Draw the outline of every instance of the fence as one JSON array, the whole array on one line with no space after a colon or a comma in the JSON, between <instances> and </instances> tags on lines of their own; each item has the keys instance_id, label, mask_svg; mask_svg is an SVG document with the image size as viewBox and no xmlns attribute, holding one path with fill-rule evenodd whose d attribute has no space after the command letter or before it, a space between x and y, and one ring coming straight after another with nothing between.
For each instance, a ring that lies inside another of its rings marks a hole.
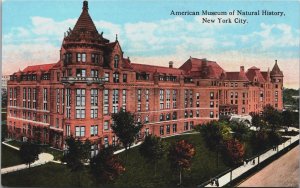
<instances>
[{"instance_id":1,"label":"fence","mask_svg":"<svg viewBox=\"0 0 300 188\"><path fill-rule=\"evenodd\" d=\"M210 180L207 181L196 187L221 187L233 182L243 175L244 175L253 170L261 165L261 163L271 161L273 157L279 156L277 155L280 154L284 153L283 151L293 144L298 144L297 141L299 141L299 133L298 135L290 137L287 141L271 149L266 150L260 154L257 155L251 158L245 160L243 165L241 165L238 167L233 169L229 169L219 174Z\"/></svg>"}]
</instances>

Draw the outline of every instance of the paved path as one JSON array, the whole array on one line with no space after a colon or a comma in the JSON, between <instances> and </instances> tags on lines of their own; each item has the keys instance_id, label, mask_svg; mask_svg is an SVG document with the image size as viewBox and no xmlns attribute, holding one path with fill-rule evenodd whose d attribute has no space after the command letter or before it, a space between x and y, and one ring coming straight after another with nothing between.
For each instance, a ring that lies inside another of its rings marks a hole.
<instances>
[{"instance_id":1,"label":"paved path","mask_svg":"<svg viewBox=\"0 0 300 188\"><path fill-rule=\"evenodd\" d=\"M299 179L298 179L300 174L299 171L299 155L300 147L298 144L298 146L294 148L290 151L264 168L254 175L239 185L239 187L293 187L299 187Z\"/></svg>"},{"instance_id":2,"label":"paved path","mask_svg":"<svg viewBox=\"0 0 300 188\"><path fill-rule=\"evenodd\" d=\"M40 154L39 155L39 159L30 165L30 167L34 167L37 166L42 165L53 160L54 159L53 155L52 155L48 153L42 153ZM1 170L1 174L5 174L7 173L16 171L21 170L28 168L29 168L29 166L25 164L20 164L22 165L10 166L12 167L2 168Z\"/></svg>"}]
</instances>

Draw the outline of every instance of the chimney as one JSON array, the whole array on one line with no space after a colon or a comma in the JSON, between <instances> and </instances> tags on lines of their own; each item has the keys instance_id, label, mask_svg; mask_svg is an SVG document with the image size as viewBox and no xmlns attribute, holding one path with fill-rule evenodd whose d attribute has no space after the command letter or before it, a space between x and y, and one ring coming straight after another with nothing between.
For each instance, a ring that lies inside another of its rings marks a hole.
<instances>
[{"instance_id":1,"label":"chimney","mask_svg":"<svg viewBox=\"0 0 300 188\"><path fill-rule=\"evenodd\" d=\"M169 68L173 68L173 61L169 61Z\"/></svg>"},{"instance_id":2,"label":"chimney","mask_svg":"<svg viewBox=\"0 0 300 188\"><path fill-rule=\"evenodd\" d=\"M240 72L244 72L244 66L240 66Z\"/></svg>"}]
</instances>

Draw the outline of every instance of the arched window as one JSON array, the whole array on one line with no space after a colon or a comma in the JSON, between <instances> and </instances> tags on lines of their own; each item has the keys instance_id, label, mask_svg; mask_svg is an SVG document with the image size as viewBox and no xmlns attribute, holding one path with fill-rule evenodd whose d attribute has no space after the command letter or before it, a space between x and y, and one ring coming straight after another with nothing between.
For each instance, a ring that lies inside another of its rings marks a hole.
<instances>
[{"instance_id":1,"label":"arched window","mask_svg":"<svg viewBox=\"0 0 300 188\"><path fill-rule=\"evenodd\" d=\"M119 64L119 57L120 56L116 55L114 57L114 68L118 68Z\"/></svg>"}]
</instances>

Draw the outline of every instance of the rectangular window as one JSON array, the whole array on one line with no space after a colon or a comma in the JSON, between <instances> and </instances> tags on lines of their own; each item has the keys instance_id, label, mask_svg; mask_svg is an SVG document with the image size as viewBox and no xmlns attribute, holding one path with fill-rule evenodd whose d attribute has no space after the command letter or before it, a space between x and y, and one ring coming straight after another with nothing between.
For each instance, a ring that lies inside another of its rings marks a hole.
<instances>
[{"instance_id":1,"label":"rectangular window","mask_svg":"<svg viewBox=\"0 0 300 188\"><path fill-rule=\"evenodd\" d=\"M66 125L66 136L71 136L70 131L70 125Z\"/></svg>"},{"instance_id":2,"label":"rectangular window","mask_svg":"<svg viewBox=\"0 0 300 188\"><path fill-rule=\"evenodd\" d=\"M196 117L200 117L200 111L198 110L196 110Z\"/></svg>"},{"instance_id":3,"label":"rectangular window","mask_svg":"<svg viewBox=\"0 0 300 188\"><path fill-rule=\"evenodd\" d=\"M59 128L59 118L56 118L56 128Z\"/></svg>"},{"instance_id":4,"label":"rectangular window","mask_svg":"<svg viewBox=\"0 0 300 188\"><path fill-rule=\"evenodd\" d=\"M91 72L91 77L98 78L98 70L96 70L92 69Z\"/></svg>"},{"instance_id":5,"label":"rectangular window","mask_svg":"<svg viewBox=\"0 0 300 188\"><path fill-rule=\"evenodd\" d=\"M60 101L60 89L56 89L56 112L59 113Z\"/></svg>"},{"instance_id":6,"label":"rectangular window","mask_svg":"<svg viewBox=\"0 0 300 188\"><path fill-rule=\"evenodd\" d=\"M109 110L109 90L108 89L104 89L103 91L104 95L103 102L103 114L106 115L108 114Z\"/></svg>"},{"instance_id":7,"label":"rectangular window","mask_svg":"<svg viewBox=\"0 0 300 188\"><path fill-rule=\"evenodd\" d=\"M160 126L160 135L164 135L164 126Z\"/></svg>"},{"instance_id":8,"label":"rectangular window","mask_svg":"<svg viewBox=\"0 0 300 188\"><path fill-rule=\"evenodd\" d=\"M98 134L98 125L92 125L90 130L91 136L97 136Z\"/></svg>"},{"instance_id":9,"label":"rectangular window","mask_svg":"<svg viewBox=\"0 0 300 188\"><path fill-rule=\"evenodd\" d=\"M71 89L67 88L66 91L66 117L69 118L70 118L71 114Z\"/></svg>"},{"instance_id":10,"label":"rectangular window","mask_svg":"<svg viewBox=\"0 0 300 188\"><path fill-rule=\"evenodd\" d=\"M210 118L214 118L214 112L212 111L210 111Z\"/></svg>"},{"instance_id":11,"label":"rectangular window","mask_svg":"<svg viewBox=\"0 0 300 188\"><path fill-rule=\"evenodd\" d=\"M166 125L166 134L170 134L170 125Z\"/></svg>"},{"instance_id":12,"label":"rectangular window","mask_svg":"<svg viewBox=\"0 0 300 188\"><path fill-rule=\"evenodd\" d=\"M138 89L137 92L137 98L138 102L141 102L141 89Z\"/></svg>"},{"instance_id":13,"label":"rectangular window","mask_svg":"<svg viewBox=\"0 0 300 188\"><path fill-rule=\"evenodd\" d=\"M104 74L104 81L109 82L109 73L107 72L105 73Z\"/></svg>"},{"instance_id":14,"label":"rectangular window","mask_svg":"<svg viewBox=\"0 0 300 188\"><path fill-rule=\"evenodd\" d=\"M212 99L213 101L214 97L214 92L210 92L210 99Z\"/></svg>"},{"instance_id":15,"label":"rectangular window","mask_svg":"<svg viewBox=\"0 0 300 188\"><path fill-rule=\"evenodd\" d=\"M85 126L76 126L75 129L75 136L78 137L84 137L85 135Z\"/></svg>"},{"instance_id":16,"label":"rectangular window","mask_svg":"<svg viewBox=\"0 0 300 188\"><path fill-rule=\"evenodd\" d=\"M110 130L109 129L109 121L104 121L104 123L103 127L104 131Z\"/></svg>"},{"instance_id":17,"label":"rectangular window","mask_svg":"<svg viewBox=\"0 0 300 188\"><path fill-rule=\"evenodd\" d=\"M176 133L177 131L177 124L173 124L173 133Z\"/></svg>"},{"instance_id":18,"label":"rectangular window","mask_svg":"<svg viewBox=\"0 0 300 188\"><path fill-rule=\"evenodd\" d=\"M126 110L126 91L124 88L122 91L122 107L125 112Z\"/></svg>"},{"instance_id":19,"label":"rectangular window","mask_svg":"<svg viewBox=\"0 0 300 188\"><path fill-rule=\"evenodd\" d=\"M188 130L189 129L188 124L188 122L184 122L184 131Z\"/></svg>"},{"instance_id":20,"label":"rectangular window","mask_svg":"<svg viewBox=\"0 0 300 188\"><path fill-rule=\"evenodd\" d=\"M109 146L108 137L104 137L104 147L107 148Z\"/></svg>"},{"instance_id":21,"label":"rectangular window","mask_svg":"<svg viewBox=\"0 0 300 188\"><path fill-rule=\"evenodd\" d=\"M84 69L76 69L76 77L86 77L86 70Z\"/></svg>"},{"instance_id":22,"label":"rectangular window","mask_svg":"<svg viewBox=\"0 0 300 188\"><path fill-rule=\"evenodd\" d=\"M85 94L85 89L76 89L76 118L82 119L80 118L85 118L85 99L86 101Z\"/></svg>"},{"instance_id":23,"label":"rectangular window","mask_svg":"<svg viewBox=\"0 0 300 188\"><path fill-rule=\"evenodd\" d=\"M91 106L93 106L98 107L98 89L91 89Z\"/></svg>"},{"instance_id":24,"label":"rectangular window","mask_svg":"<svg viewBox=\"0 0 300 188\"><path fill-rule=\"evenodd\" d=\"M200 94L198 93L196 93L196 99L200 99Z\"/></svg>"},{"instance_id":25,"label":"rectangular window","mask_svg":"<svg viewBox=\"0 0 300 188\"><path fill-rule=\"evenodd\" d=\"M113 79L114 83L119 83L119 73L114 73L113 75Z\"/></svg>"},{"instance_id":26,"label":"rectangular window","mask_svg":"<svg viewBox=\"0 0 300 188\"><path fill-rule=\"evenodd\" d=\"M127 74L123 74L123 82L127 82Z\"/></svg>"},{"instance_id":27,"label":"rectangular window","mask_svg":"<svg viewBox=\"0 0 300 188\"><path fill-rule=\"evenodd\" d=\"M164 90L162 89L160 89L160 109L164 109Z\"/></svg>"},{"instance_id":28,"label":"rectangular window","mask_svg":"<svg viewBox=\"0 0 300 188\"><path fill-rule=\"evenodd\" d=\"M112 113L117 113L118 111L118 106L119 94L119 90L117 89L113 89L112 97L113 101L111 102L113 102L113 106Z\"/></svg>"},{"instance_id":29,"label":"rectangular window","mask_svg":"<svg viewBox=\"0 0 300 188\"><path fill-rule=\"evenodd\" d=\"M214 101L210 101L210 108L213 108L214 106Z\"/></svg>"},{"instance_id":30,"label":"rectangular window","mask_svg":"<svg viewBox=\"0 0 300 188\"><path fill-rule=\"evenodd\" d=\"M146 102L150 101L149 100L149 89L146 89L145 92Z\"/></svg>"},{"instance_id":31,"label":"rectangular window","mask_svg":"<svg viewBox=\"0 0 300 188\"><path fill-rule=\"evenodd\" d=\"M48 96L48 92L47 88L44 88L43 91L43 110L48 110L48 104L47 106Z\"/></svg>"}]
</instances>

